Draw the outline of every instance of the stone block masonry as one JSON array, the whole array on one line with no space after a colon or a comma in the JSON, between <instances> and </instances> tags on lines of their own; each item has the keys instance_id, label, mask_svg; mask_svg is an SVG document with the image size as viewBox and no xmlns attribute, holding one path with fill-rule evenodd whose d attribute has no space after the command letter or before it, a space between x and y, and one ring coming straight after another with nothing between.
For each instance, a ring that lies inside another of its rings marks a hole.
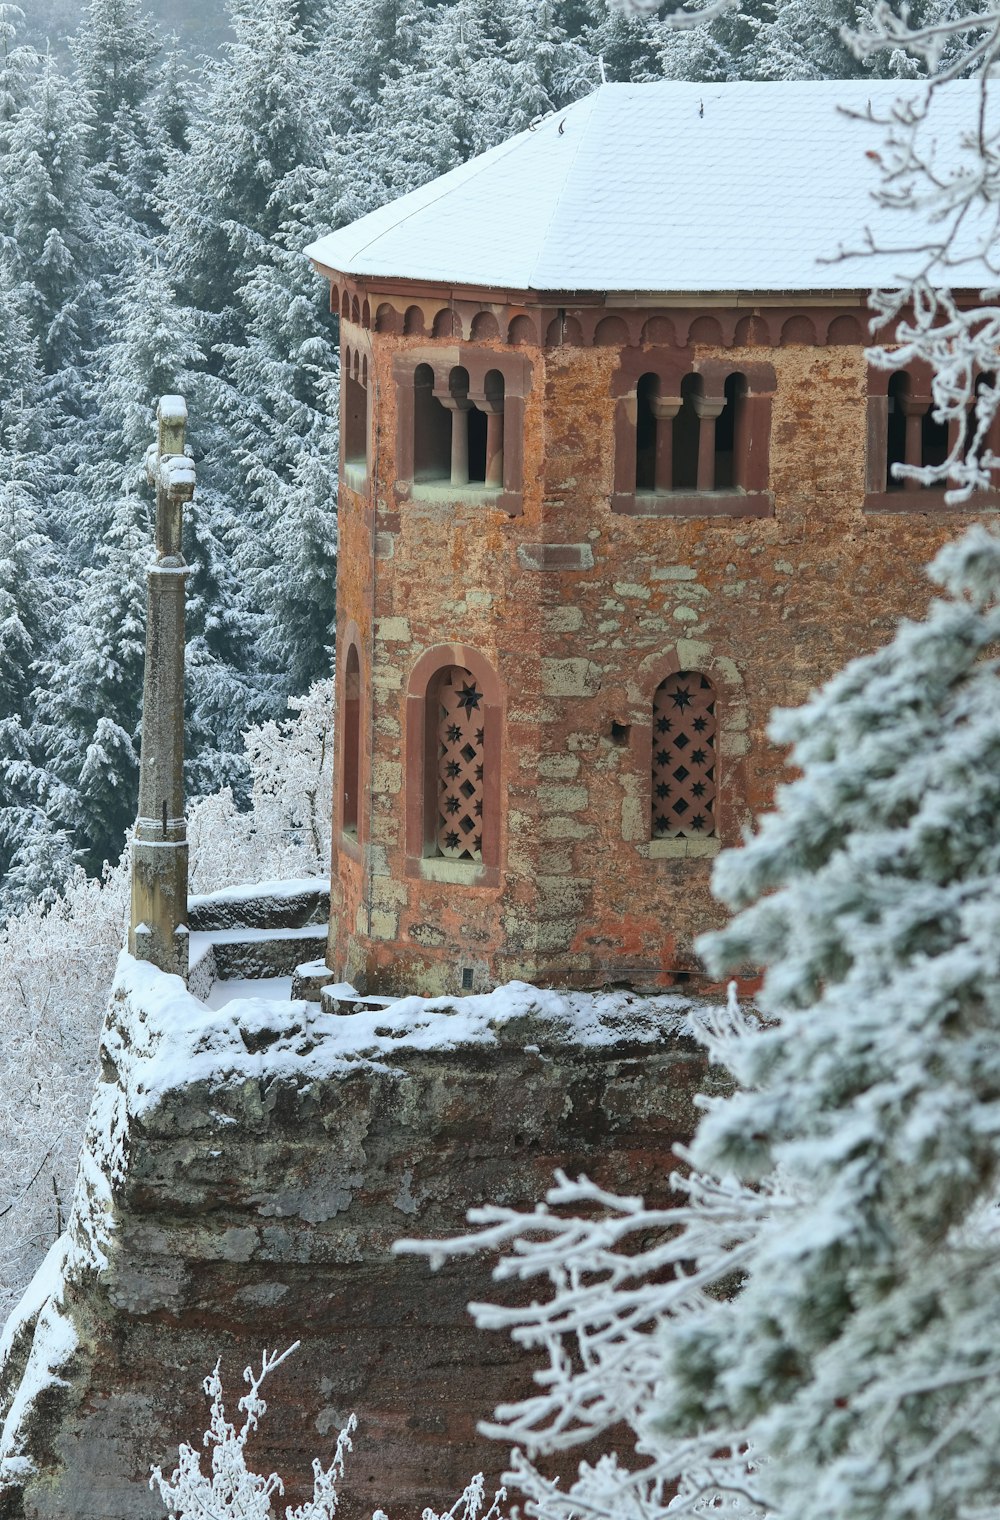
<instances>
[{"instance_id":1,"label":"stone block masonry","mask_svg":"<svg viewBox=\"0 0 1000 1520\"><path fill-rule=\"evenodd\" d=\"M396 292L344 277L337 294L345 342L367 352L372 413L367 474L341 482L338 575L338 774L352 732L357 804L353 832L335 826L329 967L334 975L372 993L479 991L515 976L544 986L664 988L700 974L694 940L724 916L709 887L714 857L770 806L785 760L766 738L771 709L797 703L852 658L884 641L899 616L921 614L930 595L922 567L973 513L945 512L939 493L899 493L909 511L884 512L868 491L872 391L861 308L790 307L784 298L758 309L618 309L609 341L602 296L579 296L571 310L548 310L545 296L497 297L486 322L482 293ZM745 376L752 392L745 415L761 477L751 491L637 490L635 411L641 375L660 370L679 385L688 370L721 393L723 375ZM505 438L516 427L522 463L517 513L482 481L429 486L414 478L417 431L413 377L419 364L502 370L517 393L517 415L505 419ZM434 748L435 672L476 658L494 679L492 734L484 733L484 775L494 772L494 849L478 859L441 859L435 835L439 754ZM716 690L712 829L682 837L654 824L654 788L691 778L680 755L654 779L653 695L674 672L702 672ZM357 727L346 723L346 656L355 648L360 672Z\"/></svg>"},{"instance_id":2,"label":"stone block masonry","mask_svg":"<svg viewBox=\"0 0 1000 1520\"><path fill-rule=\"evenodd\" d=\"M360 1420L341 1512L350 1520L383 1505L396 1520L449 1505L476 1471L497 1478L507 1453L477 1436L476 1421L527 1386L532 1363L504 1337L477 1333L463 1306L493 1293L486 1262L462 1260L433 1275L423 1261L390 1254L396 1238L458 1233L470 1205L487 1200L534 1207L558 1165L610 1188L664 1200L673 1144L693 1131L693 1094L707 1085L703 1056L690 1034L691 1003L680 997L558 995L519 985L470 999L410 1000L338 1018L306 1003L235 1002L211 1012L173 978L124 956L102 1044L102 1073L85 1142L70 1229L9 1326L0 1355L0 1513L4 1520L148 1520L164 1512L146 1484L151 1461L172 1470L181 1439L198 1446L208 1416L199 1383L220 1355L231 1414L242 1390L241 1369L266 1347L303 1343L268 1386L271 1411L253 1445L253 1465L289 1478L288 1503L302 1502L314 1454L329 1457L339 1428L353 1410Z\"/></svg>"}]
</instances>

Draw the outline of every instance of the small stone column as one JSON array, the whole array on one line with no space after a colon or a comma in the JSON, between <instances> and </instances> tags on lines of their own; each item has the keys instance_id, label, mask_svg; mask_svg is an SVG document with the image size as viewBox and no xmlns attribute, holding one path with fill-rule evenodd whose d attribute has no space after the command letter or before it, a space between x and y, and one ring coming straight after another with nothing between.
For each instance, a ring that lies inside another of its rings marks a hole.
<instances>
[{"instance_id":1,"label":"small stone column","mask_svg":"<svg viewBox=\"0 0 1000 1520\"><path fill-rule=\"evenodd\" d=\"M931 405L931 396L907 394L896 398L899 407L905 419L905 447L904 463L909 466L919 467L923 464L922 451L923 420ZM903 490L916 491L922 490L922 482L911 477L905 477L902 482Z\"/></svg>"},{"instance_id":2,"label":"small stone column","mask_svg":"<svg viewBox=\"0 0 1000 1520\"><path fill-rule=\"evenodd\" d=\"M699 446L697 468L697 490L700 492L714 490L715 486L715 449L716 421L721 416L726 404L725 398L711 398L695 395L692 399L695 411L699 419Z\"/></svg>"},{"instance_id":3,"label":"small stone column","mask_svg":"<svg viewBox=\"0 0 1000 1520\"><path fill-rule=\"evenodd\" d=\"M185 590L187 570L181 551L183 503L192 499L195 485L195 468L184 448L187 407L181 396L162 396L157 409L158 436L146 454L147 476L156 489L155 556L147 575L147 620L138 816L132 846L130 953L186 980L188 971L187 891L188 867L183 780L184 722Z\"/></svg>"},{"instance_id":4,"label":"small stone column","mask_svg":"<svg viewBox=\"0 0 1000 1520\"><path fill-rule=\"evenodd\" d=\"M652 396L649 402L655 422L654 490L661 493L670 491L673 487L673 422L683 405L681 396L671 397Z\"/></svg>"}]
</instances>

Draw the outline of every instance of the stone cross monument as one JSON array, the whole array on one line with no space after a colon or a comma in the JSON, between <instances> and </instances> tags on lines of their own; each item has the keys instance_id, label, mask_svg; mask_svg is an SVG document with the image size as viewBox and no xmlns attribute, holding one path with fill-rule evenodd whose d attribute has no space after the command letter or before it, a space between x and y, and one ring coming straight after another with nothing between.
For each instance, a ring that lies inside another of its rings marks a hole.
<instances>
[{"instance_id":1,"label":"stone cross monument","mask_svg":"<svg viewBox=\"0 0 1000 1520\"><path fill-rule=\"evenodd\" d=\"M183 763L184 739L185 564L181 551L183 504L194 496L195 468L184 447L187 408L182 396L163 396L157 407L158 437L146 453L147 476L156 489L155 558L148 569L147 620L138 815L132 849L130 953L186 980L188 971L187 891L188 859L184 810Z\"/></svg>"}]
</instances>

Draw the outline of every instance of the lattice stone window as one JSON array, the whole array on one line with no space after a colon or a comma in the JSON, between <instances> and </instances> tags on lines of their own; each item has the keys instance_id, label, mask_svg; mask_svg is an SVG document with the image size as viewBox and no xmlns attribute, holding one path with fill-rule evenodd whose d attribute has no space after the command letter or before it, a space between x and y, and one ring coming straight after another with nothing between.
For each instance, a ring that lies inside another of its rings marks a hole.
<instances>
[{"instance_id":1,"label":"lattice stone window","mask_svg":"<svg viewBox=\"0 0 1000 1520\"><path fill-rule=\"evenodd\" d=\"M483 784L484 764L484 695L469 670L455 666L443 672L438 685L438 764L437 813L435 834L438 853L453 860L482 861Z\"/></svg>"},{"instance_id":2,"label":"lattice stone window","mask_svg":"<svg viewBox=\"0 0 1000 1520\"><path fill-rule=\"evenodd\" d=\"M711 837L716 831L716 694L710 679L698 672L681 671L666 678L654 693L652 735L652 835L653 839Z\"/></svg>"}]
</instances>

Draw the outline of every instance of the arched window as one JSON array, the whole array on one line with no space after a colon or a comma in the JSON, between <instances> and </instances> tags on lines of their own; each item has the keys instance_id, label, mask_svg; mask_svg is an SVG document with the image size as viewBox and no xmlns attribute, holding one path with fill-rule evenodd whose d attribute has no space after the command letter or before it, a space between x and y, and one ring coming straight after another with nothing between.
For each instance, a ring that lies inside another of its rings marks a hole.
<instances>
[{"instance_id":1,"label":"arched window","mask_svg":"<svg viewBox=\"0 0 1000 1520\"><path fill-rule=\"evenodd\" d=\"M342 766L342 832L356 839L358 831L361 742L361 689L360 664L357 646L352 642L347 654L344 686Z\"/></svg>"},{"instance_id":2,"label":"arched window","mask_svg":"<svg viewBox=\"0 0 1000 1520\"><path fill-rule=\"evenodd\" d=\"M654 409L659 399L659 376L648 373L640 377L637 385L636 430L636 490L648 491L665 488L656 468L657 458L657 417Z\"/></svg>"},{"instance_id":3,"label":"arched window","mask_svg":"<svg viewBox=\"0 0 1000 1520\"><path fill-rule=\"evenodd\" d=\"M874 368L869 370L868 427L865 510L870 511L923 511L945 505L946 481L940 480L926 486L917 478L896 476L894 466L922 467L941 466L959 446L962 422L955 416L945 423L933 417L932 376L927 364L914 363L907 369L888 374ZM987 431L985 444L996 452L1000 439L1000 418L994 418ZM967 448L977 427L976 404L972 405L965 437ZM976 378L976 392L993 383L992 376L984 372Z\"/></svg>"},{"instance_id":4,"label":"arched window","mask_svg":"<svg viewBox=\"0 0 1000 1520\"><path fill-rule=\"evenodd\" d=\"M487 486L501 489L504 483L504 423L505 381L501 372L493 368L485 374L481 403L477 400L477 411L480 407L485 417L485 440L484 479Z\"/></svg>"},{"instance_id":5,"label":"arched window","mask_svg":"<svg viewBox=\"0 0 1000 1520\"><path fill-rule=\"evenodd\" d=\"M732 373L726 377L724 388L725 405L715 425L714 446L714 488L720 490L740 488L745 485L746 460L745 415L746 379L741 373Z\"/></svg>"},{"instance_id":6,"label":"arched window","mask_svg":"<svg viewBox=\"0 0 1000 1520\"><path fill-rule=\"evenodd\" d=\"M657 688L653 698L651 832L652 839L712 837L716 831L717 765L716 738L717 733L716 694L711 681L700 672L682 671L668 676Z\"/></svg>"},{"instance_id":7,"label":"arched window","mask_svg":"<svg viewBox=\"0 0 1000 1520\"><path fill-rule=\"evenodd\" d=\"M672 490L687 490L706 489L699 484L699 448L701 428L699 405L704 402L704 386L701 376L690 374L684 377L680 387L681 403L670 424L672 432L672 462L670 480Z\"/></svg>"},{"instance_id":8,"label":"arched window","mask_svg":"<svg viewBox=\"0 0 1000 1520\"><path fill-rule=\"evenodd\" d=\"M521 512L524 399L530 382L531 366L522 356L463 344L459 349L462 364L442 364L430 355L415 364L413 354L401 353L393 360L397 387L397 468L400 481L412 481L415 487L446 484L473 499L481 495L513 516Z\"/></svg>"},{"instance_id":9,"label":"arched window","mask_svg":"<svg viewBox=\"0 0 1000 1520\"><path fill-rule=\"evenodd\" d=\"M659 367L637 375L631 393L627 390L630 373L656 356L645 350L626 351L615 384L618 403L615 422L615 481L612 505L616 511L649 515L711 515L764 516L773 514L773 498L768 488L768 455L774 375L771 366L753 363L744 372L728 372L723 360L706 361L685 373L683 355L676 353L662 359Z\"/></svg>"},{"instance_id":10,"label":"arched window","mask_svg":"<svg viewBox=\"0 0 1000 1520\"><path fill-rule=\"evenodd\" d=\"M497 884L500 848L502 707L499 683L489 663L472 647L454 644L427 650L411 671L406 712L406 849L412 872L433 880L489 885Z\"/></svg>"},{"instance_id":11,"label":"arched window","mask_svg":"<svg viewBox=\"0 0 1000 1520\"><path fill-rule=\"evenodd\" d=\"M948 429L946 424L934 419L932 401L925 395L915 395L912 378L905 370L893 374L889 380L886 439L886 491L920 488L920 482L897 478L892 467L897 463L920 467L941 464L948 455Z\"/></svg>"},{"instance_id":12,"label":"arched window","mask_svg":"<svg viewBox=\"0 0 1000 1520\"><path fill-rule=\"evenodd\" d=\"M446 389L435 385L431 366L422 363L414 372L414 479L419 482L445 481L455 486L473 485L502 487L503 481L503 445L504 377L494 369L486 375L481 393L470 391L469 371L462 365L450 370Z\"/></svg>"},{"instance_id":13,"label":"arched window","mask_svg":"<svg viewBox=\"0 0 1000 1520\"><path fill-rule=\"evenodd\" d=\"M445 482L451 480L452 436L452 421L448 411L434 391L434 372L428 364L419 364L413 373L413 479L423 482Z\"/></svg>"},{"instance_id":14,"label":"arched window","mask_svg":"<svg viewBox=\"0 0 1000 1520\"><path fill-rule=\"evenodd\" d=\"M434 679L432 697L427 703L428 749L433 785L428 790L433 809L428 829L433 845L432 853L455 860L481 862L484 818L485 726L485 693L470 671L458 665L443 669Z\"/></svg>"},{"instance_id":15,"label":"arched window","mask_svg":"<svg viewBox=\"0 0 1000 1520\"><path fill-rule=\"evenodd\" d=\"M368 460L368 358L345 346L344 359L342 414L343 455L345 467L366 473Z\"/></svg>"}]
</instances>

